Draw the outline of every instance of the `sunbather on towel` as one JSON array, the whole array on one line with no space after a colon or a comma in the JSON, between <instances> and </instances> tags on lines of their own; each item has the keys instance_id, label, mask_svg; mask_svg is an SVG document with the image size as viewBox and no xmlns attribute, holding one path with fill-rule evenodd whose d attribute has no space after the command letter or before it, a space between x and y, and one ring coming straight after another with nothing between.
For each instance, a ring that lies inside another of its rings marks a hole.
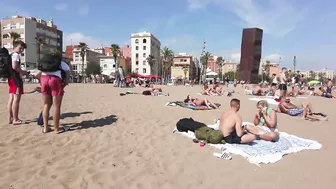
<instances>
[{"instance_id":1,"label":"sunbather on towel","mask_svg":"<svg viewBox=\"0 0 336 189\"><path fill-rule=\"evenodd\" d=\"M260 86L256 86L255 88L250 90L250 89L247 85L245 88L245 94L250 95L261 96L265 96L266 94L265 90L264 92L263 90Z\"/></svg>"},{"instance_id":2,"label":"sunbather on towel","mask_svg":"<svg viewBox=\"0 0 336 189\"><path fill-rule=\"evenodd\" d=\"M258 136L259 136L260 139L268 141L277 141L279 138L279 133L277 127L277 116L275 111L271 108L269 108L267 101L263 100L262 100L257 103L257 107L258 111L255 116L254 118L254 122L255 126L247 125L246 128L247 131Z\"/></svg>"},{"instance_id":3,"label":"sunbather on towel","mask_svg":"<svg viewBox=\"0 0 336 189\"><path fill-rule=\"evenodd\" d=\"M163 88L158 87L154 87L154 86L152 83L150 86L150 90L153 92L163 92L162 89Z\"/></svg>"},{"instance_id":4,"label":"sunbather on towel","mask_svg":"<svg viewBox=\"0 0 336 189\"><path fill-rule=\"evenodd\" d=\"M284 113L293 116L302 116L302 118L314 121L318 121L327 120L328 118L327 116L321 117L314 115L312 108L312 104L310 103L303 103L302 102L301 107L299 107L291 103L289 98L287 97L280 97L280 102L278 106L278 112Z\"/></svg>"},{"instance_id":5,"label":"sunbather on towel","mask_svg":"<svg viewBox=\"0 0 336 189\"><path fill-rule=\"evenodd\" d=\"M211 106L216 109L219 109L219 107L214 103L205 98L203 100L201 99L196 98L192 97L189 94L186 99L185 98L184 102L194 106L208 106L206 107L211 108Z\"/></svg>"},{"instance_id":6,"label":"sunbather on towel","mask_svg":"<svg viewBox=\"0 0 336 189\"><path fill-rule=\"evenodd\" d=\"M242 126L242 120L240 116L237 112L239 111L240 107L240 100L236 99L232 99L230 103L231 108L222 114L220 120L220 124L219 129L223 135L226 143L235 144L247 144L255 140L257 136L251 133L245 133L245 130L246 126Z\"/></svg>"},{"instance_id":7,"label":"sunbather on towel","mask_svg":"<svg viewBox=\"0 0 336 189\"><path fill-rule=\"evenodd\" d=\"M149 90L146 90L142 92L143 95L148 96L169 96L169 93L167 93L167 94L162 92Z\"/></svg>"}]
</instances>

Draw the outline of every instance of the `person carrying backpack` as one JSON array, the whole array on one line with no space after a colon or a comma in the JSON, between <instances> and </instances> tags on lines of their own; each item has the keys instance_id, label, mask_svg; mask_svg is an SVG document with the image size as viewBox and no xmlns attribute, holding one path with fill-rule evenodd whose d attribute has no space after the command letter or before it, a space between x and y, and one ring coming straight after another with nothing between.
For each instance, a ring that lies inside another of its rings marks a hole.
<instances>
[{"instance_id":1,"label":"person carrying backpack","mask_svg":"<svg viewBox=\"0 0 336 189\"><path fill-rule=\"evenodd\" d=\"M66 128L59 128L59 123L61 111L61 107L64 91L64 87L69 84L70 74L70 67L66 63L62 61L61 56L57 54L46 54L40 61L38 65L38 69L42 72L40 80L41 86L41 90L43 97L44 104L43 111L42 116L43 114L43 123L44 127L42 131L44 133L50 132L50 128L48 126L49 113L52 105L54 106L53 123L54 121L54 133L58 134L67 130Z\"/></svg>"},{"instance_id":2,"label":"person carrying backpack","mask_svg":"<svg viewBox=\"0 0 336 189\"><path fill-rule=\"evenodd\" d=\"M13 46L13 53L10 55L7 49L5 48L0 49L0 77L8 78L9 94L8 107L8 111L9 115L8 122L10 124L17 125L24 124L27 123L19 119L19 109L21 98L22 93L23 95L23 81L21 77L25 75L29 75L30 72L21 69L21 63L20 56L26 48L26 44L19 40L18 41L14 41Z\"/></svg>"}]
</instances>

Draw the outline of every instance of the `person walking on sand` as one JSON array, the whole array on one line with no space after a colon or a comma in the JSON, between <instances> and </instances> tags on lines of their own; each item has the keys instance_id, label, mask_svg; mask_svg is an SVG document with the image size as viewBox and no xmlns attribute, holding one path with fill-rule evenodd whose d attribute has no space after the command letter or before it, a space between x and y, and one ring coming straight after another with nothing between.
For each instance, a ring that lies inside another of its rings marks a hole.
<instances>
[{"instance_id":1,"label":"person walking on sand","mask_svg":"<svg viewBox=\"0 0 336 189\"><path fill-rule=\"evenodd\" d=\"M39 69L42 73L40 81L41 83L41 90L43 98L44 103L43 112L43 123L44 127L43 129L43 133L46 133L50 131L48 124L49 114L52 104L54 107L53 121L54 123L54 132L57 134L66 131L66 128L59 129L59 123L61 111L61 107L64 91L64 87L68 85L70 77L70 68L65 62L61 61L60 55L54 54L46 54L41 60L38 65Z\"/></svg>"},{"instance_id":2,"label":"person walking on sand","mask_svg":"<svg viewBox=\"0 0 336 189\"><path fill-rule=\"evenodd\" d=\"M24 94L23 85L23 81L21 77L22 76L27 75L30 73L28 71L24 70L21 69L21 63L20 54L22 54L26 48L27 47L25 43L19 40L18 41L14 41L13 46L13 52L11 56L12 61L11 63L12 68L10 72L10 77L8 78L9 94L8 106L9 118L8 122L11 124L16 125L25 124L25 122L19 119L19 110L21 98L22 94Z\"/></svg>"},{"instance_id":3,"label":"person walking on sand","mask_svg":"<svg viewBox=\"0 0 336 189\"><path fill-rule=\"evenodd\" d=\"M219 129L222 134L223 134L224 140L226 143L235 144L248 144L253 141L256 140L256 135L255 135L251 133L245 133L245 130L246 126L242 126L242 120L239 114L237 113L240 109L240 100L236 99L232 99L230 102L230 109L222 114L220 118L220 124Z\"/></svg>"}]
</instances>

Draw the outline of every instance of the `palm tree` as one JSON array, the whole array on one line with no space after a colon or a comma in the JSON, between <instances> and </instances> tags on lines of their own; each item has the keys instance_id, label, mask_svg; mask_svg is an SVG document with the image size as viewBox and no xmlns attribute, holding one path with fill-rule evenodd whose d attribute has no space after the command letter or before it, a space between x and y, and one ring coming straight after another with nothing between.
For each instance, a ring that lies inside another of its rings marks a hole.
<instances>
[{"instance_id":1,"label":"palm tree","mask_svg":"<svg viewBox=\"0 0 336 189\"><path fill-rule=\"evenodd\" d=\"M156 61L153 55L149 55L146 59L150 67L151 72L152 74L153 67Z\"/></svg>"},{"instance_id":2,"label":"palm tree","mask_svg":"<svg viewBox=\"0 0 336 189\"><path fill-rule=\"evenodd\" d=\"M234 79L238 79L239 78L240 68L240 64L237 64L236 67L236 71L234 77Z\"/></svg>"},{"instance_id":3,"label":"palm tree","mask_svg":"<svg viewBox=\"0 0 336 189\"><path fill-rule=\"evenodd\" d=\"M119 61L118 59L121 55L121 51L119 45L117 44L112 44L110 48L112 55L115 61L116 69L115 75L117 73L117 69L119 68L118 60Z\"/></svg>"},{"instance_id":4,"label":"palm tree","mask_svg":"<svg viewBox=\"0 0 336 189\"><path fill-rule=\"evenodd\" d=\"M87 44L83 42L79 42L80 56L81 56L82 64L82 68L81 73L82 71L82 77L83 83L85 83L84 70L85 72L84 66L84 62L86 54L86 50L88 49L88 45Z\"/></svg>"},{"instance_id":5,"label":"palm tree","mask_svg":"<svg viewBox=\"0 0 336 189\"><path fill-rule=\"evenodd\" d=\"M160 54L161 52L162 62L162 73L163 77L161 78L165 78L166 76L166 71L169 70L172 64L172 62L174 55L173 51L167 47L165 47L161 50Z\"/></svg>"},{"instance_id":6,"label":"palm tree","mask_svg":"<svg viewBox=\"0 0 336 189\"><path fill-rule=\"evenodd\" d=\"M41 37L35 37L36 44L38 57L38 61L40 61L41 57L41 48L45 43L45 39Z\"/></svg>"},{"instance_id":7,"label":"palm tree","mask_svg":"<svg viewBox=\"0 0 336 189\"><path fill-rule=\"evenodd\" d=\"M188 78L186 76L189 70L189 66L187 65L185 66L183 66L182 69L184 73L184 79Z\"/></svg>"},{"instance_id":8,"label":"palm tree","mask_svg":"<svg viewBox=\"0 0 336 189\"><path fill-rule=\"evenodd\" d=\"M224 61L223 57L219 56L220 57L217 57L216 63L218 67L218 71L222 77L221 79L223 80L222 68L224 63Z\"/></svg>"},{"instance_id":9,"label":"palm tree","mask_svg":"<svg viewBox=\"0 0 336 189\"><path fill-rule=\"evenodd\" d=\"M4 38L6 38L10 37L12 39L12 43L13 45L15 41L21 38L20 34L19 34L15 32L10 32L8 33L3 35Z\"/></svg>"},{"instance_id":10,"label":"palm tree","mask_svg":"<svg viewBox=\"0 0 336 189\"><path fill-rule=\"evenodd\" d=\"M203 79L203 83L205 82L206 76L206 70L208 65L208 61L211 59L212 55L210 52L205 52L203 56L201 57L202 71L202 76L204 77Z\"/></svg>"}]
</instances>

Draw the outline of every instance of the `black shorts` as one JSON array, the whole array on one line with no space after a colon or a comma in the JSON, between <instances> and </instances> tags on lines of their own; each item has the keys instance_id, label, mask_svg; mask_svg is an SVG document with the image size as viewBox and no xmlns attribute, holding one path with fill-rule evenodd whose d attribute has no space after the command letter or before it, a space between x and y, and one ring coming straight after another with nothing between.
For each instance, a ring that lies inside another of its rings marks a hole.
<instances>
[{"instance_id":1,"label":"black shorts","mask_svg":"<svg viewBox=\"0 0 336 189\"><path fill-rule=\"evenodd\" d=\"M237 131L233 131L231 134L225 137L224 136L224 140L226 143L233 144L240 144L241 142L241 137L238 136L236 132Z\"/></svg>"},{"instance_id":2,"label":"black shorts","mask_svg":"<svg viewBox=\"0 0 336 189\"><path fill-rule=\"evenodd\" d=\"M280 90L287 91L287 85L285 84L280 84L279 87Z\"/></svg>"}]
</instances>

